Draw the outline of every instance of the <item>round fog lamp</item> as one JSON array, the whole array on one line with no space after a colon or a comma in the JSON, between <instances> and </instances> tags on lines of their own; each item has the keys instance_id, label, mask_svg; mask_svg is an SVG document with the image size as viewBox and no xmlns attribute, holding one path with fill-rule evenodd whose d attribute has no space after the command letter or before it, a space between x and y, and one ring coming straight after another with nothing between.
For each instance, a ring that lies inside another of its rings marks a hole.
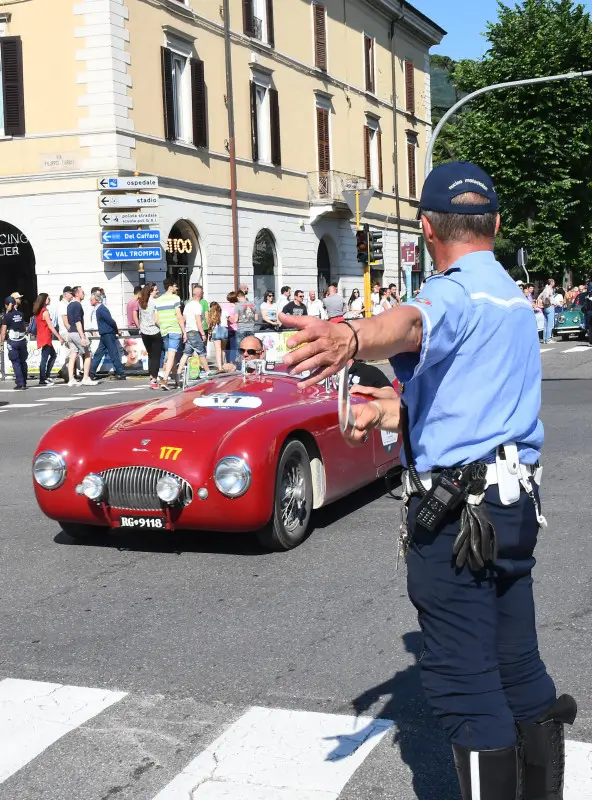
<instances>
[{"instance_id":1,"label":"round fog lamp","mask_svg":"<svg viewBox=\"0 0 592 800\"><path fill-rule=\"evenodd\" d=\"M81 483L81 493L85 495L90 500L97 501L102 497L105 486L104 478L97 474L92 473L86 476L85 476Z\"/></svg>"},{"instance_id":2,"label":"round fog lamp","mask_svg":"<svg viewBox=\"0 0 592 800\"><path fill-rule=\"evenodd\" d=\"M174 476L166 475L159 479L156 486L156 491L158 496L161 501L167 504L172 504L179 498L181 491L181 486L179 481Z\"/></svg>"},{"instance_id":3,"label":"round fog lamp","mask_svg":"<svg viewBox=\"0 0 592 800\"><path fill-rule=\"evenodd\" d=\"M249 488L251 481L251 472L250 468L244 459L234 456L230 456L221 459L216 466L214 473L214 480L217 488L224 495L230 498L237 498L244 494Z\"/></svg>"},{"instance_id":4,"label":"round fog lamp","mask_svg":"<svg viewBox=\"0 0 592 800\"><path fill-rule=\"evenodd\" d=\"M35 459L33 465L33 475L37 484L48 490L59 488L63 483L66 477L66 465L62 456L57 453L50 451L43 451Z\"/></svg>"}]
</instances>

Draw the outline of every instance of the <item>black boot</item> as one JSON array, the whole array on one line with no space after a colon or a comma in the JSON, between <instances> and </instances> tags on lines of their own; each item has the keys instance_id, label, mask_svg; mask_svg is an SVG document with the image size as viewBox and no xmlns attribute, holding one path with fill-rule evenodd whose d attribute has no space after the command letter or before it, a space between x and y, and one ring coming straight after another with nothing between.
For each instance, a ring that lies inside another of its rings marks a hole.
<instances>
[{"instance_id":1,"label":"black boot","mask_svg":"<svg viewBox=\"0 0 592 800\"><path fill-rule=\"evenodd\" d=\"M522 757L519 747L514 747L501 750L481 751L472 751L453 745L454 758L461 790L462 800L523 800L523 776Z\"/></svg>"},{"instance_id":2,"label":"black boot","mask_svg":"<svg viewBox=\"0 0 592 800\"><path fill-rule=\"evenodd\" d=\"M563 794L565 759L564 724L573 724L577 714L577 703L570 695L562 695L540 719L533 723L518 723L518 729L524 752L525 788L524 800L563 800Z\"/></svg>"}]
</instances>

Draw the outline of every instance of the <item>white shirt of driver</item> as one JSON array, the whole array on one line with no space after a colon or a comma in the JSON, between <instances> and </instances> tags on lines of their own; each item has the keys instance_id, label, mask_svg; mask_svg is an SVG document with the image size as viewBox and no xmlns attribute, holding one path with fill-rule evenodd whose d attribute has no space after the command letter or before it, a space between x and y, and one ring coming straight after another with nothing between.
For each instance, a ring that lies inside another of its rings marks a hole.
<instances>
[{"instance_id":1,"label":"white shirt of driver","mask_svg":"<svg viewBox=\"0 0 592 800\"><path fill-rule=\"evenodd\" d=\"M201 305L198 301L190 300L185 306L183 313L185 320L187 331L199 331L198 325L195 317L202 317L203 309Z\"/></svg>"}]
</instances>

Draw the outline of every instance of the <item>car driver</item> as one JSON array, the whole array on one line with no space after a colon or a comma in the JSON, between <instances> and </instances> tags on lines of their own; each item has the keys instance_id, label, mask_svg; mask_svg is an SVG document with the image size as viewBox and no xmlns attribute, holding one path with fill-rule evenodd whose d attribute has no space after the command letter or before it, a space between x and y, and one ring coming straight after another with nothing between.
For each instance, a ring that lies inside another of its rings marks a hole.
<instances>
[{"instance_id":1,"label":"car driver","mask_svg":"<svg viewBox=\"0 0 592 800\"><path fill-rule=\"evenodd\" d=\"M246 336L240 343L239 350L239 369L243 362L247 362L257 360L264 358L264 348L263 343L257 336ZM237 366L232 363L227 363L223 365L222 371L227 372L232 372L237 370Z\"/></svg>"}]
</instances>

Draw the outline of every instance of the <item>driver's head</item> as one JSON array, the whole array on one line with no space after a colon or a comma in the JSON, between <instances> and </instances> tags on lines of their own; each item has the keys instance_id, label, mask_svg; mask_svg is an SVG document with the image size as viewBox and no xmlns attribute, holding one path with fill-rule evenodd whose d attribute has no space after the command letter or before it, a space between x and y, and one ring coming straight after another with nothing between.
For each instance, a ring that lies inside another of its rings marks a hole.
<instances>
[{"instance_id":1,"label":"driver's head","mask_svg":"<svg viewBox=\"0 0 592 800\"><path fill-rule=\"evenodd\" d=\"M262 341L257 336L247 336L240 342L239 351L244 361L249 361L263 358L264 350Z\"/></svg>"}]
</instances>

